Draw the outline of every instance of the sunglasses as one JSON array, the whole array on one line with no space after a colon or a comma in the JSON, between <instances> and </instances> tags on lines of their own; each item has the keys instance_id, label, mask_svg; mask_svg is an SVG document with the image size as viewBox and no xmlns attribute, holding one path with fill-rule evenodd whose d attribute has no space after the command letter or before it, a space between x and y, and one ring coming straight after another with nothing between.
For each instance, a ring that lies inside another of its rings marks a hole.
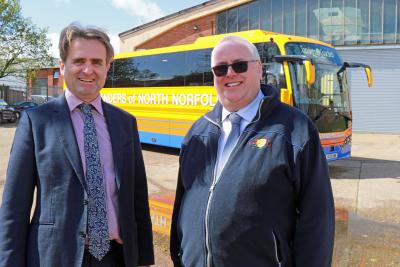
<instances>
[{"instance_id":1,"label":"sunglasses","mask_svg":"<svg viewBox=\"0 0 400 267\"><path fill-rule=\"evenodd\" d=\"M248 69L248 63L252 62L256 62L259 60L251 60L247 61L240 61L230 64L223 64L212 67L213 73L218 77L224 76L227 74L229 67L233 67L231 68L237 73L243 73L247 71Z\"/></svg>"}]
</instances>

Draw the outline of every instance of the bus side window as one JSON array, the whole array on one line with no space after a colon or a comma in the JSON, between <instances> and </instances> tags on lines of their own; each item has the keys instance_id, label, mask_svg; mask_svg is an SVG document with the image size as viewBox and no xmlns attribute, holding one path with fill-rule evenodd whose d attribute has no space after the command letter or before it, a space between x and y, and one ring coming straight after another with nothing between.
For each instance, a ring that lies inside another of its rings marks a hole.
<instances>
[{"instance_id":1,"label":"bus side window","mask_svg":"<svg viewBox=\"0 0 400 267\"><path fill-rule=\"evenodd\" d=\"M148 71L144 78L146 87L159 86L184 86L184 74L183 76L184 68L184 57L183 53L169 53L167 54L162 54L150 56L147 57L147 61Z\"/></svg>"},{"instance_id":2,"label":"bus side window","mask_svg":"<svg viewBox=\"0 0 400 267\"><path fill-rule=\"evenodd\" d=\"M114 88L129 87L144 87L144 82L140 80L140 71L139 66L142 66L141 61L143 61L140 56L136 58L132 58L116 59L113 63L113 75L112 84Z\"/></svg>"},{"instance_id":3,"label":"bus side window","mask_svg":"<svg viewBox=\"0 0 400 267\"><path fill-rule=\"evenodd\" d=\"M109 71L108 71L105 83L104 88L113 88L113 75L114 63L111 63L111 65Z\"/></svg>"},{"instance_id":4,"label":"bus side window","mask_svg":"<svg viewBox=\"0 0 400 267\"><path fill-rule=\"evenodd\" d=\"M211 71L210 59L211 55L211 49L205 49L199 50L189 51L185 52L185 86L194 86L213 85L213 77Z\"/></svg>"},{"instance_id":5,"label":"bus side window","mask_svg":"<svg viewBox=\"0 0 400 267\"><path fill-rule=\"evenodd\" d=\"M268 42L264 43L254 43L260 55L261 62L263 66L263 73L262 84L268 84L272 85L278 89L283 88L287 88L285 74L284 76L283 67L281 63L275 63L273 57L276 55L282 55L276 43L272 42Z\"/></svg>"}]
</instances>

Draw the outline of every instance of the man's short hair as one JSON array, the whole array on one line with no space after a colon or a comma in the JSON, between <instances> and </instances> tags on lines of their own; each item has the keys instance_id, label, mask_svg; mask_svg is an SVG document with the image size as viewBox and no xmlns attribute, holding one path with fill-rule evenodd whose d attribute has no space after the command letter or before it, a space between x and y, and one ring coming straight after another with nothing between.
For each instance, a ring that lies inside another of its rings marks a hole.
<instances>
[{"instance_id":1,"label":"man's short hair","mask_svg":"<svg viewBox=\"0 0 400 267\"><path fill-rule=\"evenodd\" d=\"M59 46L60 56L61 60L65 62L68 56L69 49L73 40L81 38L89 40L96 40L101 42L105 46L106 50L106 61L107 63L111 62L114 55L114 50L110 42L110 39L103 29L101 29L94 26L87 26L85 27L76 22L73 22L62 30L59 41Z\"/></svg>"},{"instance_id":2,"label":"man's short hair","mask_svg":"<svg viewBox=\"0 0 400 267\"><path fill-rule=\"evenodd\" d=\"M252 57L253 57L252 60L259 60L260 62L260 56L258 51L255 45L246 39L239 36L230 35L223 37L218 43L216 46L221 45L219 44L229 41L235 43L239 43L243 44L248 48L251 53ZM213 59L213 55L214 49L212 52L212 61Z\"/></svg>"}]
</instances>

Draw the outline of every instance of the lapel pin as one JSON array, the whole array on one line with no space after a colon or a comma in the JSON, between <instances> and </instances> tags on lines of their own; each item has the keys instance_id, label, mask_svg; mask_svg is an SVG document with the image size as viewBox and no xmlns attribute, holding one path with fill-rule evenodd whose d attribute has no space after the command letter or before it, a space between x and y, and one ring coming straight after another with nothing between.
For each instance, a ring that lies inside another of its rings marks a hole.
<instances>
[{"instance_id":1,"label":"lapel pin","mask_svg":"<svg viewBox=\"0 0 400 267\"><path fill-rule=\"evenodd\" d=\"M267 148L271 147L272 144L269 139L265 138L258 138L260 139L256 139L250 140L249 144L254 147L259 149L267 147L269 147Z\"/></svg>"}]
</instances>

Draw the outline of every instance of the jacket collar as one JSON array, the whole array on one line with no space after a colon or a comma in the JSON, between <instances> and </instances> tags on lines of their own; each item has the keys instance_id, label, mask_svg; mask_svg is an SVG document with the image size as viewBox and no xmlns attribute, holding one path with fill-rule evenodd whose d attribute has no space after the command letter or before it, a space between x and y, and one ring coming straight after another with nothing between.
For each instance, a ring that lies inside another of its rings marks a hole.
<instances>
[{"instance_id":1,"label":"jacket collar","mask_svg":"<svg viewBox=\"0 0 400 267\"><path fill-rule=\"evenodd\" d=\"M102 100L102 107L106 121L111 143L114 162L114 166L116 177L116 182L117 188L119 191L122 180L123 174L123 153L122 153L124 145L130 140L128 136L126 136L125 131L120 127L127 124L121 120L121 114L119 114L117 109L109 104L108 104Z\"/></svg>"},{"instance_id":2,"label":"jacket collar","mask_svg":"<svg viewBox=\"0 0 400 267\"><path fill-rule=\"evenodd\" d=\"M77 143L73 126L68 105L64 94L53 101L54 105L53 114L53 124L56 128L57 134L65 151L66 155L79 179L83 187L86 188L85 184L85 180L80 154L79 148Z\"/></svg>"},{"instance_id":3,"label":"jacket collar","mask_svg":"<svg viewBox=\"0 0 400 267\"><path fill-rule=\"evenodd\" d=\"M78 145L76 139L75 133L70 115L70 111L64 94L53 101L54 105L53 113L54 112L53 121L59 138L69 160L83 187L86 188L85 178ZM122 149L123 145L127 138L123 131L120 130L120 126L123 125L116 111L116 109L107 104L103 101L101 101L102 108L105 116L110 136L114 161L116 173L116 180L117 188L120 188L123 170L122 169L122 153L117 153L123 150Z\"/></svg>"},{"instance_id":4,"label":"jacket collar","mask_svg":"<svg viewBox=\"0 0 400 267\"><path fill-rule=\"evenodd\" d=\"M261 106L259 109L255 118L258 118L261 114L265 113L269 110L273 109L279 102L280 101L278 91L277 89L268 85L261 85L260 89L264 96L262 101L261 102ZM222 105L219 100L214 108L203 116L212 123L218 125L216 126L222 127L222 123L221 119L222 115L222 109L223 109Z\"/></svg>"}]
</instances>

